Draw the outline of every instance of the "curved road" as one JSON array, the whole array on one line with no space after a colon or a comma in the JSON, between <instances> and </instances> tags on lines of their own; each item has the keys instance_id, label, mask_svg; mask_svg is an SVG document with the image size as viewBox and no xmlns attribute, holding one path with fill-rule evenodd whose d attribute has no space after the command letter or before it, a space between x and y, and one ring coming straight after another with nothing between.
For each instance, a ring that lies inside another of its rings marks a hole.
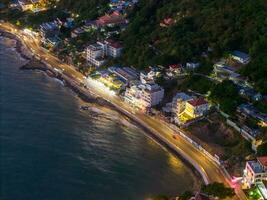
<instances>
[{"instance_id":1,"label":"curved road","mask_svg":"<svg viewBox=\"0 0 267 200\"><path fill-rule=\"evenodd\" d=\"M227 177L227 174L223 172L221 168L216 163L194 147L193 145L185 140L177 134L176 140L173 138L173 134L176 132L167 124L157 119L151 117L145 114L140 113L135 111L119 98L118 96L111 94L104 89L96 85L93 81L85 79L85 77L72 66L68 65L64 63L56 57L51 54L46 50L40 46L40 38L31 36L18 29L9 23L4 23L0 23L0 28L4 30L17 36L31 51L36 56L43 60L56 70L61 72L70 78L79 83L87 84L90 89L90 92L94 93L95 95L103 98L107 100L127 115L143 126L149 129L163 141L169 145L173 149L181 155L191 163L201 174L205 183L218 182L224 183L226 185L233 187ZM239 187L235 187L236 196L231 199L246 199L246 198L243 192Z\"/></svg>"}]
</instances>

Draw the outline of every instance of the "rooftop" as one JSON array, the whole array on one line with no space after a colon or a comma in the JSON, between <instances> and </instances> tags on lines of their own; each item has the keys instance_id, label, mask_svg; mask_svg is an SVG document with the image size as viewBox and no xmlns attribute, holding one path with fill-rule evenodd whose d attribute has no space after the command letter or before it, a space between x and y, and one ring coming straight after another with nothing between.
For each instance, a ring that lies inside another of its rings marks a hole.
<instances>
[{"instance_id":1,"label":"rooftop","mask_svg":"<svg viewBox=\"0 0 267 200\"><path fill-rule=\"evenodd\" d=\"M192 99L192 97L183 92L180 92L176 94L173 99L175 101L179 99L183 99L181 100L186 101Z\"/></svg>"},{"instance_id":2,"label":"rooftop","mask_svg":"<svg viewBox=\"0 0 267 200\"><path fill-rule=\"evenodd\" d=\"M208 103L205 99L200 97L200 98L195 99L188 101L188 103L195 107L198 106L203 105Z\"/></svg>"},{"instance_id":3,"label":"rooftop","mask_svg":"<svg viewBox=\"0 0 267 200\"><path fill-rule=\"evenodd\" d=\"M114 48L118 48L116 49L122 48L122 46L119 42L109 39L105 41L109 44L107 45L109 45Z\"/></svg>"},{"instance_id":4,"label":"rooftop","mask_svg":"<svg viewBox=\"0 0 267 200\"><path fill-rule=\"evenodd\" d=\"M59 28L56 22L48 22L41 24L40 27L43 31L50 30L57 30Z\"/></svg>"},{"instance_id":5,"label":"rooftop","mask_svg":"<svg viewBox=\"0 0 267 200\"><path fill-rule=\"evenodd\" d=\"M92 51L95 51L102 50L102 46L98 44L92 44L88 46L88 49Z\"/></svg>"},{"instance_id":6,"label":"rooftop","mask_svg":"<svg viewBox=\"0 0 267 200\"><path fill-rule=\"evenodd\" d=\"M246 53L239 51L234 51L233 50L232 55L238 57L245 59L249 58L249 55Z\"/></svg>"},{"instance_id":7,"label":"rooftop","mask_svg":"<svg viewBox=\"0 0 267 200\"><path fill-rule=\"evenodd\" d=\"M257 184L257 186L261 194L264 199L267 199L267 188L266 190L267 186L267 181L264 181L263 179L263 181Z\"/></svg>"},{"instance_id":8,"label":"rooftop","mask_svg":"<svg viewBox=\"0 0 267 200\"><path fill-rule=\"evenodd\" d=\"M113 24L126 23L126 20L124 18L119 12L115 11L113 13L104 15L105 16L100 17L96 20L96 24L102 26L108 25L109 24Z\"/></svg>"},{"instance_id":9,"label":"rooftop","mask_svg":"<svg viewBox=\"0 0 267 200\"><path fill-rule=\"evenodd\" d=\"M263 171L263 170L259 162L255 161L247 161L247 162L255 174L256 173L262 173Z\"/></svg>"},{"instance_id":10,"label":"rooftop","mask_svg":"<svg viewBox=\"0 0 267 200\"><path fill-rule=\"evenodd\" d=\"M257 157L257 159L261 165L267 167L267 156L263 156L261 157Z\"/></svg>"}]
</instances>

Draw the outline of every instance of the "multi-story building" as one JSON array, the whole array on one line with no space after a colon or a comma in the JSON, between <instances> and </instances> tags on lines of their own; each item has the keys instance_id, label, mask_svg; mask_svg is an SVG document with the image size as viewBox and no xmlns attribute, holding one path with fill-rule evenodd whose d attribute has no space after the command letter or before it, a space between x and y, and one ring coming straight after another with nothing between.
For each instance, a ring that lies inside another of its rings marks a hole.
<instances>
[{"instance_id":1,"label":"multi-story building","mask_svg":"<svg viewBox=\"0 0 267 200\"><path fill-rule=\"evenodd\" d=\"M149 67L149 71L146 72L144 71L140 73L140 79L143 84L150 84L154 83L156 79L161 73L158 67Z\"/></svg>"},{"instance_id":2,"label":"multi-story building","mask_svg":"<svg viewBox=\"0 0 267 200\"><path fill-rule=\"evenodd\" d=\"M266 200L267 200L267 181L263 180L263 181L257 184L257 189L258 187L259 194L261 197L261 199Z\"/></svg>"},{"instance_id":3,"label":"multi-story building","mask_svg":"<svg viewBox=\"0 0 267 200\"><path fill-rule=\"evenodd\" d=\"M105 63L105 59L104 58L105 54L102 46L98 44L93 44L88 46L86 52L87 50L87 61L88 61L92 64L98 67L104 64Z\"/></svg>"},{"instance_id":4,"label":"multi-story building","mask_svg":"<svg viewBox=\"0 0 267 200\"><path fill-rule=\"evenodd\" d=\"M87 61L98 67L104 64L106 60L104 59L106 56L110 56L111 57L116 58L120 56L122 51L122 47L120 43L119 42L115 42L111 40L106 40L102 42L98 42L87 47Z\"/></svg>"},{"instance_id":5,"label":"multi-story building","mask_svg":"<svg viewBox=\"0 0 267 200\"><path fill-rule=\"evenodd\" d=\"M200 65L200 63L196 62L189 62L187 63L186 64L186 68L192 70L193 70L199 67Z\"/></svg>"},{"instance_id":6,"label":"multi-story building","mask_svg":"<svg viewBox=\"0 0 267 200\"><path fill-rule=\"evenodd\" d=\"M127 102L133 106L140 109L141 110L145 111L149 108L158 104L161 102L164 96L164 89L158 85L156 84L142 84L138 85L134 85L129 88L126 90L124 98L126 102Z\"/></svg>"},{"instance_id":7,"label":"multi-story building","mask_svg":"<svg viewBox=\"0 0 267 200\"><path fill-rule=\"evenodd\" d=\"M110 56L114 58L116 58L120 56L121 56L122 50L123 48L121 44L120 43L109 39L110 40L106 40L103 42L98 42L98 44L102 46L105 54L108 56Z\"/></svg>"},{"instance_id":8,"label":"multi-story building","mask_svg":"<svg viewBox=\"0 0 267 200\"><path fill-rule=\"evenodd\" d=\"M137 80L137 79L139 75L139 74L135 69L127 67L121 67L123 68L117 67L109 67L108 70L113 73L114 73L122 79L123 79L126 84L128 84L132 81Z\"/></svg>"},{"instance_id":9,"label":"multi-story building","mask_svg":"<svg viewBox=\"0 0 267 200\"><path fill-rule=\"evenodd\" d=\"M247 54L243 52L237 51L233 51L230 56L233 57L231 58L241 63L242 64L248 64L250 61L250 56Z\"/></svg>"},{"instance_id":10,"label":"multi-story building","mask_svg":"<svg viewBox=\"0 0 267 200\"><path fill-rule=\"evenodd\" d=\"M185 110L186 114L190 116L191 118L195 118L203 116L209 109L209 105L207 101L203 98L196 98L198 99L193 99L189 101L186 102L186 106Z\"/></svg>"},{"instance_id":11,"label":"multi-story building","mask_svg":"<svg viewBox=\"0 0 267 200\"><path fill-rule=\"evenodd\" d=\"M18 3L22 11L32 10L31 9L33 8L34 4L38 3L40 1L38 0L18 0Z\"/></svg>"},{"instance_id":12,"label":"multi-story building","mask_svg":"<svg viewBox=\"0 0 267 200\"><path fill-rule=\"evenodd\" d=\"M47 22L40 25L40 33L43 39L44 38L51 38L56 37L58 36L60 31L60 27L58 23L56 22L58 21L54 21L50 22Z\"/></svg>"},{"instance_id":13,"label":"multi-story building","mask_svg":"<svg viewBox=\"0 0 267 200\"><path fill-rule=\"evenodd\" d=\"M265 157L257 157L257 160L247 161L246 164L243 174L243 185L249 188L254 185L262 182L263 181L267 181L267 156L263 156Z\"/></svg>"},{"instance_id":14,"label":"multi-story building","mask_svg":"<svg viewBox=\"0 0 267 200\"><path fill-rule=\"evenodd\" d=\"M186 102L193 99L192 97L182 92L176 94L172 101L172 112L176 114L178 116L185 110L186 106Z\"/></svg>"},{"instance_id":15,"label":"multi-story building","mask_svg":"<svg viewBox=\"0 0 267 200\"><path fill-rule=\"evenodd\" d=\"M223 62L219 62L215 64L214 65L214 72L217 78L222 79L229 79L234 81L239 79L237 78L240 78L240 74L236 73L235 71L237 70L230 66L228 66Z\"/></svg>"},{"instance_id":16,"label":"multi-story building","mask_svg":"<svg viewBox=\"0 0 267 200\"><path fill-rule=\"evenodd\" d=\"M101 27L108 26L112 27L113 26L127 24L128 22L123 15L120 14L120 12L116 11L112 12L111 14L107 14L98 18L95 23L96 23L97 27Z\"/></svg>"}]
</instances>

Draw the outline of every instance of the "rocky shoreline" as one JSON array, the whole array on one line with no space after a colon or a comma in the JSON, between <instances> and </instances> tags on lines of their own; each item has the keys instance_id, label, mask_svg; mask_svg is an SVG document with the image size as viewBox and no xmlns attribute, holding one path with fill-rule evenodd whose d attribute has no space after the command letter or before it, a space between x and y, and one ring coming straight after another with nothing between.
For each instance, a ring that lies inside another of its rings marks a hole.
<instances>
[{"instance_id":1,"label":"rocky shoreline","mask_svg":"<svg viewBox=\"0 0 267 200\"><path fill-rule=\"evenodd\" d=\"M159 144L167 149L171 153L183 161L192 170L195 184L191 189L198 190L202 182L203 182L201 176L198 172L187 159L182 156L173 149L166 143L162 140L148 128L139 123L135 120L128 116L109 102L102 98L90 93L83 85L77 84L74 80L55 70L50 66L49 66L44 62L38 59L33 56L29 56L29 52L25 52L27 50L19 39L14 35L0 30L0 36L15 40L16 40L16 44L15 48L18 54L25 60L26 60L26 64L20 67L20 70L36 70L44 72L48 76L52 78L56 78L64 83L64 86L72 90L80 99L86 103L95 103L101 106L104 106L118 112L124 116L128 118L136 125L143 130L144 130L148 137L152 138L154 140Z\"/></svg>"}]
</instances>

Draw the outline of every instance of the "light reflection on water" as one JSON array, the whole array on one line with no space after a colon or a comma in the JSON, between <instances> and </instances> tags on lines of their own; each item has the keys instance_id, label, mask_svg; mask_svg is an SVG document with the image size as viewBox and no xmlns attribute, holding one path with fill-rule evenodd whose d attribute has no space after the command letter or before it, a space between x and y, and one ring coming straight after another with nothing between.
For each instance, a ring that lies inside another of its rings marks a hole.
<instances>
[{"instance_id":1,"label":"light reflection on water","mask_svg":"<svg viewBox=\"0 0 267 200\"><path fill-rule=\"evenodd\" d=\"M29 200L34 199L40 200L45 199L96 199L100 200L108 198L112 200L123 199L131 200L142 199L152 194L166 194L173 195L192 188L194 178L190 170L178 159L164 150L156 143L145 135L141 130L118 113L107 108L91 105L89 111L81 111L80 106L84 104L67 89L57 82L40 73L18 70L21 60L12 52L0 45L1 91L0 89L2 113L0 142L1 150L1 157L0 174L2 187L0 197L11 199Z\"/></svg>"}]
</instances>

